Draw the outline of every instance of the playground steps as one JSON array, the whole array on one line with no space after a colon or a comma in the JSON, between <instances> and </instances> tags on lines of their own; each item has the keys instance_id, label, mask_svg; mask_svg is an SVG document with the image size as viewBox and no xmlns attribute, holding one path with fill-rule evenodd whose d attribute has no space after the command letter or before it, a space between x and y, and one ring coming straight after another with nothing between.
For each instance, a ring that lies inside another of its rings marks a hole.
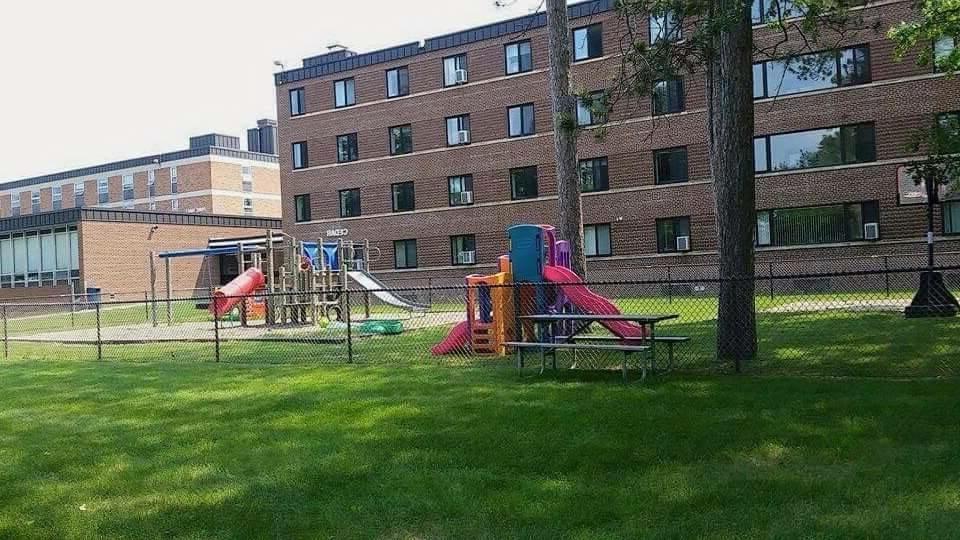
<instances>
[{"instance_id":1,"label":"playground steps","mask_svg":"<svg viewBox=\"0 0 960 540\"><path fill-rule=\"evenodd\" d=\"M476 354L497 354L500 345L493 336L492 329L493 324L485 323L474 323L471 333L471 350Z\"/></svg>"}]
</instances>

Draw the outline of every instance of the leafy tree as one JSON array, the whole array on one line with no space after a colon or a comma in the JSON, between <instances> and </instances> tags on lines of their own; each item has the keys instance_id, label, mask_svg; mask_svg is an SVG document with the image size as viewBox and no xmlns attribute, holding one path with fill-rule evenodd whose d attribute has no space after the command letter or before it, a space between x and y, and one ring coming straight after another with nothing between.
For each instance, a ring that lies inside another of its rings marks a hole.
<instances>
[{"instance_id":1,"label":"leafy tree","mask_svg":"<svg viewBox=\"0 0 960 540\"><path fill-rule=\"evenodd\" d=\"M754 262L755 201L753 63L755 56L786 60L789 68L807 76L833 67L832 62L814 59L792 62L793 58L816 51L835 48L853 33L870 29L859 16L848 10L848 0L768 0L755 4L745 0L618 0L617 7L625 34L622 44L622 67L616 83L608 92L608 100L614 103L622 99L649 97L659 81L701 73L706 74L708 150L715 195L720 284L716 346L718 360L733 362L737 370L756 355L756 332ZM754 36L753 24L764 21L769 29Z\"/></svg>"},{"instance_id":2,"label":"leafy tree","mask_svg":"<svg viewBox=\"0 0 960 540\"><path fill-rule=\"evenodd\" d=\"M916 0L914 4L917 14L916 20L902 22L889 30L888 37L895 42L895 54L901 59L913 53L919 66L934 66L938 71L955 72L960 68L960 48L957 41L960 36L960 0Z\"/></svg>"}]
</instances>

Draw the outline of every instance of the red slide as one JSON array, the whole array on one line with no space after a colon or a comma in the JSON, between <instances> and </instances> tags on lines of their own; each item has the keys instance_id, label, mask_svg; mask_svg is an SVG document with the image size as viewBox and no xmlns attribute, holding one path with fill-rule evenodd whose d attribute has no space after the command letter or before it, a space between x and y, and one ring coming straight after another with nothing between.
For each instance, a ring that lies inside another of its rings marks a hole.
<instances>
[{"instance_id":1,"label":"red slide","mask_svg":"<svg viewBox=\"0 0 960 540\"><path fill-rule=\"evenodd\" d=\"M258 268L250 268L244 272L214 293L213 300L210 304L210 310L217 318L221 317L227 313L238 303L243 300L243 297L249 295L264 285L265 281L265 276Z\"/></svg>"},{"instance_id":2,"label":"red slide","mask_svg":"<svg viewBox=\"0 0 960 540\"><path fill-rule=\"evenodd\" d=\"M616 315L622 312L609 300L593 292L583 284L583 280L575 272L563 267L544 265L544 278L550 282L565 285L562 289L573 305L587 313L602 315ZM645 327L626 321L598 321L612 333L625 340L632 339L642 339L645 335Z\"/></svg>"},{"instance_id":3,"label":"red slide","mask_svg":"<svg viewBox=\"0 0 960 540\"><path fill-rule=\"evenodd\" d=\"M450 354L458 351L467 352L467 344L470 342L470 330L468 321L463 321L453 327L445 339L431 349L432 354L437 355Z\"/></svg>"}]
</instances>

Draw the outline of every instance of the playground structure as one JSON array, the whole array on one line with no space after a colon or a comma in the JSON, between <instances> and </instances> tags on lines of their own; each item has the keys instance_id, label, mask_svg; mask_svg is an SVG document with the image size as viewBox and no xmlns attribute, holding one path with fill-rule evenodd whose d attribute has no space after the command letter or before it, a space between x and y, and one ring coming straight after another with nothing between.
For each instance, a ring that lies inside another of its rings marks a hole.
<instances>
[{"instance_id":1,"label":"playground structure","mask_svg":"<svg viewBox=\"0 0 960 540\"><path fill-rule=\"evenodd\" d=\"M608 299L595 293L583 284L583 279L570 269L570 246L566 240L557 240L555 228L549 225L515 225L507 230L510 244L510 254L498 257L498 272L489 276L471 275L465 278L467 286L467 320L456 325L444 340L432 348L433 354L440 355L458 352L502 356L507 354L506 343L519 339L522 334L533 335L533 327L518 327L518 318L522 315L558 313L580 313L604 315L620 314L620 310ZM602 321L602 325L614 335L624 341L642 339L646 334L644 327L627 321Z\"/></svg>"},{"instance_id":2,"label":"playground structure","mask_svg":"<svg viewBox=\"0 0 960 540\"><path fill-rule=\"evenodd\" d=\"M366 241L359 242L346 240L303 242L283 233L268 230L264 239L225 248L195 249L157 253L157 257L164 261L167 317L170 323L172 294L170 261L175 258L218 255L237 256L239 275L224 286L211 290L210 312L217 319L236 317L243 327L257 320L269 326L317 324L325 320L342 320L348 309L347 287L356 287L364 290L364 309L366 319L370 316L369 294L392 306L411 312L424 312L428 306L408 301L392 293L368 271L371 255L380 253ZM155 277L155 270L151 259L151 275ZM156 299L155 286L152 295Z\"/></svg>"}]
</instances>

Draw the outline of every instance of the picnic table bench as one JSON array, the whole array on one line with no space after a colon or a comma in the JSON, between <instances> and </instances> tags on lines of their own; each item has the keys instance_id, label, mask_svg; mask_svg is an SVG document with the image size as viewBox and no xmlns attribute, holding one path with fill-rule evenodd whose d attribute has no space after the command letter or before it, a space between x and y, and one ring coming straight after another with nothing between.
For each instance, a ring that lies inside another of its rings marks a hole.
<instances>
[{"instance_id":1,"label":"picnic table bench","mask_svg":"<svg viewBox=\"0 0 960 540\"><path fill-rule=\"evenodd\" d=\"M677 314L571 314L560 313L522 316L520 320L531 321L535 326L535 341L516 341L505 343L516 351L518 371L523 367L524 350L536 350L540 352L541 364L541 373L545 370L547 354L551 354L554 368L556 370L556 351L561 350L586 350L623 352L621 369L625 382L627 378L628 360L631 354L649 352L650 368L654 369L656 342L668 343L670 348L670 361L672 365L674 339L658 339L655 334L655 325L660 322L678 318ZM617 336L583 336L579 334L594 324L613 321L629 322L645 328L644 335L636 338L621 338ZM641 380L646 377L647 367L640 361ZM676 338L684 341L689 338ZM565 333L557 332L562 329Z\"/></svg>"}]
</instances>

